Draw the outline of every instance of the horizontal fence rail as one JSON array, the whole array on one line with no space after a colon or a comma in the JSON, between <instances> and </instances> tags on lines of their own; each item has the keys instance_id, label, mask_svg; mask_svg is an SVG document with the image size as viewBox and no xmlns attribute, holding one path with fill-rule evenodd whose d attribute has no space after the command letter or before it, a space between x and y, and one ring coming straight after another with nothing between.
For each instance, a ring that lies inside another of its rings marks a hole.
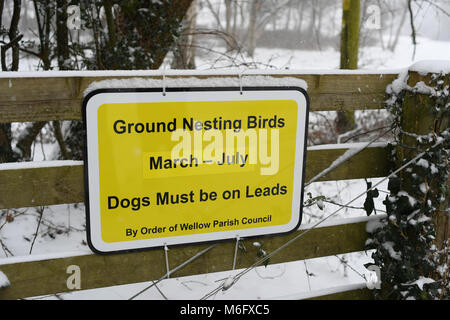
<instances>
[{"instance_id":1,"label":"horizontal fence rail","mask_svg":"<svg viewBox=\"0 0 450 320\"><path fill-rule=\"evenodd\" d=\"M0 78L0 123L11 122L43 121L56 120L81 120L81 103L84 91L92 82L110 79L124 79L132 77L117 76L103 77L79 77ZM396 73L368 74L301 74L271 75L275 77L296 77L306 81L311 102L310 111L316 111L379 109L384 108L384 102L386 98L385 88L399 75ZM147 78L161 79L161 77L152 76ZM201 79L208 76L196 76Z\"/></svg>"},{"instance_id":2,"label":"horizontal fence rail","mask_svg":"<svg viewBox=\"0 0 450 320\"><path fill-rule=\"evenodd\" d=\"M84 201L84 186L83 165L73 165L73 161L69 161L69 165L34 167L32 163L23 163L24 168L16 169L20 163L16 163L13 169L9 164L0 164L0 209L47 205L82 202ZM387 176L389 172L388 157L388 147L375 146L365 149L335 169L318 180L322 181L352 179L380 177ZM348 148L313 150L307 151L306 164L306 182L328 167L338 158L354 145L348 143ZM63 165L66 161L60 161Z\"/></svg>"},{"instance_id":3,"label":"horizontal fence rail","mask_svg":"<svg viewBox=\"0 0 450 320\"><path fill-rule=\"evenodd\" d=\"M163 249L153 249L147 251L106 255L100 255L90 254L33 261L33 256L27 257L28 261L14 261L15 257L0 260L0 268L11 282L11 286L5 289L0 290L0 299L13 299L65 292L69 291L66 283L69 276L66 269L71 265L76 265L80 267L81 275L81 290L155 280L166 274L166 268ZM280 263L325 256L365 250L365 242L367 238L366 227L366 221L380 217L367 217L355 222L321 227L312 230L294 245L288 246L278 254L271 257L270 263ZM212 249L172 275L176 277L231 270L235 246L235 242L220 242ZM239 250L235 268L245 268L250 266L258 259L256 254L257 248L251 244L259 240L264 239L264 251L271 252L303 231L300 230L287 235L248 239L242 239L246 249L245 251ZM169 264L173 269L211 244L196 245L171 247L169 255ZM350 219L342 219L343 222Z\"/></svg>"}]
</instances>

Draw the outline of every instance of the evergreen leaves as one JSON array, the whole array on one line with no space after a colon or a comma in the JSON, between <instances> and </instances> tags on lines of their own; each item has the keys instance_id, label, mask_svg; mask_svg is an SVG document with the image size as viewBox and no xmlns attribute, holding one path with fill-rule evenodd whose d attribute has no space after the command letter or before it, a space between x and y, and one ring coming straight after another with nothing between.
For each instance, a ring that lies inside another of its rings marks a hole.
<instances>
[{"instance_id":1,"label":"evergreen leaves","mask_svg":"<svg viewBox=\"0 0 450 320\"><path fill-rule=\"evenodd\" d=\"M370 182L366 181L367 188L368 192L366 194L366 198L364 204L365 205L363 205L367 215L368 217L374 210L374 201L373 199L378 197L379 196L379 192L377 188L372 189L374 190L369 190L370 189L372 188L372 182Z\"/></svg>"},{"instance_id":2,"label":"evergreen leaves","mask_svg":"<svg viewBox=\"0 0 450 320\"><path fill-rule=\"evenodd\" d=\"M445 244L441 250L436 247L436 230L434 222L448 191L450 132L448 126L440 130L441 125L450 115L449 90L448 75L432 75L430 82L432 86L426 100L421 93L420 101L427 103L435 120L435 125L431 132L420 135L403 131L401 126L402 120L402 102L407 91L409 95L420 95L418 91L405 85L402 91L389 90L388 108L396 117L395 121L399 134L407 137L412 143L407 146L399 142L397 146L397 152L391 154L391 161L400 165L408 161L407 156L399 159L398 155L410 155L428 149L438 141L442 142L438 147L430 149L422 158L397 176L389 179L388 187L389 193L383 202L386 207L387 218L382 220L379 228L375 228L366 244L368 249L377 249L372 255L375 265L381 268L382 286L381 290L374 290L375 297L383 299L449 299L450 288L448 264L449 257L448 248ZM364 206L368 215L372 212L373 206L372 202L377 192L367 196Z\"/></svg>"}]
</instances>

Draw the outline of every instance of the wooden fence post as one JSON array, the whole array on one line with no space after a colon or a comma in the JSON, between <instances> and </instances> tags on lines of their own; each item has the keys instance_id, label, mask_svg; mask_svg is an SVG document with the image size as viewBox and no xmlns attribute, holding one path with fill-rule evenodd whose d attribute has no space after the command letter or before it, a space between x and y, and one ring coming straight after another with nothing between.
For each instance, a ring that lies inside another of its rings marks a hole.
<instances>
[{"instance_id":1,"label":"wooden fence post","mask_svg":"<svg viewBox=\"0 0 450 320\"><path fill-rule=\"evenodd\" d=\"M419 150L415 149L418 145L417 139L414 135L426 135L433 132L438 134L450 126L448 117L442 116L438 116L433 110L435 103L434 99L427 94L406 90L403 101L401 119L401 127L402 131L412 134L400 134L400 142L403 146L398 149L397 155L398 161L407 160L411 159L419 153ZM442 248L443 242L449 238L450 232L450 225L448 212L445 212L449 206L449 195L447 191L445 202L443 201L437 211L433 214L433 218L436 230L436 238L435 242L438 248ZM433 73L421 74L410 70L407 83L409 87L419 87L423 90L427 90L425 86L432 86L429 81L433 78ZM413 187L412 182L414 173L422 174L413 167L400 173L402 180L406 182L402 187L409 193ZM428 186L433 190L438 191L439 186L430 181ZM450 84L450 74L445 75L444 84ZM446 183L449 184L449 178ZM433 145L430 142L429 146Z\"/></svg>"}]
</instances>

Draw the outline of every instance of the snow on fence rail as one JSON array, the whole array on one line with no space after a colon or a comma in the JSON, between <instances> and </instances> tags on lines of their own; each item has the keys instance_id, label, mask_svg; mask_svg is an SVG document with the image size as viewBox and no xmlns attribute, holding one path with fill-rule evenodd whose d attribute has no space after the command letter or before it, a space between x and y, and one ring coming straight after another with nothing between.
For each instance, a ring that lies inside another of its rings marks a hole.
<instances>
[{"instance_id":1,"label":"snow on fence rail","mask_svg":"<svg viewBox=\"0 0 450 320\"><path fill-rule=\"evenodd\" d=\"M78 265L83 275L82 289L88 289L157 279L167 272L162 249L148 251L99 256L88 252L43 257L9 258L0 260L0 268L9 278L11 287L0 290L0 299L13 299L68 291L66 284L68 265ZM94 81L118 78L142 77L161 79L161 73L81 73L63 73L28 74L24 75L17 73L0 76L0 123L13 122L62 120L81 120L81 100L85 89ZM0 164L0 209L79 202L84 201L83 165L79 162L56 161L51 163ZM310 111L379 109L384 107L386 86L398 76L398 72L369 73L351 72L296 74L290 71L279 74L271 72L272 77L295 77L306 81L311 101ZM313 230L299 242L272 258L270 263L278 263L364 250L366 238L366 220L341 224L324 226ZM377 177L388 175L387 149L385 145L376 144L361 152L320 179L320 181ZM180 276L227 270L231 269L235 243L231 242L221 242L208 252L178 271L175 276ZM351 143L332 146L308 149L305 175L307 181L331 165L333 161L355 146ZM208 246L208 244L173 247L169 257L171 266L177 266ZM265 250L270 252L302 231L297 231L288 235L264 238ZM236 268L245 268L254 263L256 252L253 246L247 245L248 252L238 257ZM340 298L367 298L367 291L359 289L338 294ZM196 76L200 78L230 76L229 74L174 74L165 75L173 77Z\"/></svg>"},{"instance_id":2,"label":"snow on fence rail","mask_svg":"<svg viewBox=\"0 0 450 320\"><path fill-rule=\"evenodd\" d=\"M93 82L115 78L120 79L136 77L135 73L120 73L122 76L107 76L109 73L101 73L100 77L84 76L81 72L78 76L74 76L69 72L67 77L41 77L35 76L10 78L0 77L0 122L15 122L61 120L81 120L81 102L84 92ZM355 73L333 74L297 74L287 73L285 74L272 74L273 77L280 77L284 76L298 78L305 80L308 86L308 91L311 101L310 111L328 111L346 109L356 110L367 109L379 109L384 107L385 93L386 86L398 77L398 73L379 73L361 74ZM146 78L162 79L161 75L153 75ZM206 75L200 75L199 78L206 78ZM183 74L185 78L191 74ZM224 76L219 74L214 77ZM176 77L167 75L166 77ZM245 86L245 76L243 82Z\"/></svg>"}]
</instances>

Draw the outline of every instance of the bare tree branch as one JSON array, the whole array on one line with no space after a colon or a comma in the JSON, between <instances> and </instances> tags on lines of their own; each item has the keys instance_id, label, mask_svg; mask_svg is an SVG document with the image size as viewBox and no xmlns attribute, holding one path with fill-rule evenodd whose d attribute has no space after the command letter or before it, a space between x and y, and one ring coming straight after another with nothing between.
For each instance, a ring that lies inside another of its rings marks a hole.
<instances>
[{"instance_id":1,"label":"bare tree branch","mask_svg":"<svg viewBox=\"0 0 450 320\"><path fill-rule=\"evenodd\" d=\"M412 60L414 60L415 56L417 43L416 40L416 32L414 22L414 17L412 9L412 1L414 0L408 0L408 8L410 19L410 24L412 32L411 34L413 46L413 51Z\"/></svg>"}]
</instances>

